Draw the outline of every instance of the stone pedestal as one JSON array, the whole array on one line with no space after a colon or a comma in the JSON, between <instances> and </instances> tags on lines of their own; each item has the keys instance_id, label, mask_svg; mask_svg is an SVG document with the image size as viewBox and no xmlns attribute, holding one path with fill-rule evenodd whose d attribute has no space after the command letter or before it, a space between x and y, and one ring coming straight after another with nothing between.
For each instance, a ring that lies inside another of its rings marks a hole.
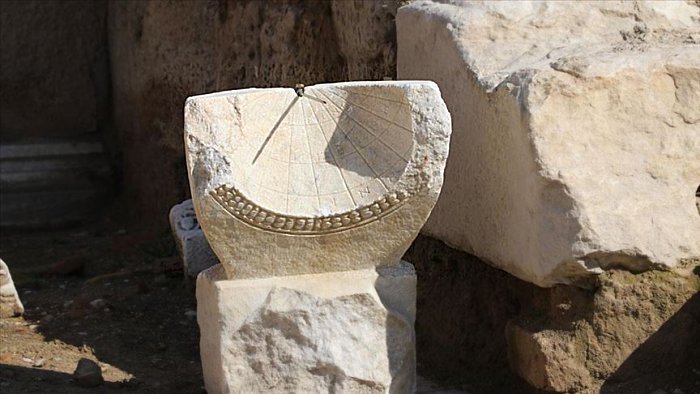
<instances>
[{"instance_id":1,"label":"stone pedestal","mask_svg":"<svg viewBox=\"0 0 700 394\"><path fill-rule=\"evenodd\" d=\"M200 349L207 392L213 393L258 392L272 393L277 392L410 393L415 386L415 330L416 274L410 263L403 262L395 267L257 279L228 280L220 264L201 272L197 280L198 321L201 333Z\"/></svg>"}]
</instances>

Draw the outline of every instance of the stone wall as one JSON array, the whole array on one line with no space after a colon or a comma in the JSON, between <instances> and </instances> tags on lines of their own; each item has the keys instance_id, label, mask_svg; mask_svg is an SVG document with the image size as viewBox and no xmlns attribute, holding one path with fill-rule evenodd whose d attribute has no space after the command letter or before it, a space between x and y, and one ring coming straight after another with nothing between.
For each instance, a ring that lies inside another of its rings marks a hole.
<instances>
[{"instance_id":1,"label":"stone wall","mask_svg":"<svg viewBox=\"0 0 700 394\"><path fill-rule=\"evenodd\" d=\"M33 0L7 0L0 3L0 135L3 141L23 141L37 139L50 139L79 137L96 131L106 119L109 95L108 89L109 79L106 42L106 0L77 0L55 1Z\"/></svg>"},{"instance_id":2,"label":"stone wall","mask_svg":"<svg viewBox=\"0 0 700 394\"><path fill-rule=\"evenodd\" d=\"M394 16L401 1L389 0L374 2L338 0L334 1L301 0L291 1L201 1L171 2L151 0L147 1L113 1L109 3L109 40L115 125L122 145L124 179L127 195L139 216L157 228L166 227L168 209L189 194L183 151L183 106L188 96L209 92L249 87L293 86L297 83L311 84L332 81L395 78L395 33Z\"/></svg>"}]
</instances>

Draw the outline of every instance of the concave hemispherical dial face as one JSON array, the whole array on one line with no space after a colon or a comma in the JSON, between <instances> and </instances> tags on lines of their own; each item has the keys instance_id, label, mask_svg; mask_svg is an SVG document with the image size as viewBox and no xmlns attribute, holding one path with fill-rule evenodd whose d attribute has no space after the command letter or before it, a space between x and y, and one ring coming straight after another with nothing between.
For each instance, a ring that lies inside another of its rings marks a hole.
<instances>
[{"instance_id":1,"label":"concave hemispherical dial face","mask_svg":"<svg viewBox=\"0 0 700 394\"><path fill-rule=\"evenodd\" d=\"M336 87L321 86L306 88L301 96L292 89L252 92L237 97L237 109L240 115L240 126L231 130L233 182L218 189L219 200L237 198L232 203L249 202L269 212L294 217L326 217L375 205L387 211L407 196L393 192L393 187L403 173L411 157L413 146L413 134L410 108L402 89L390 87L352 86Z\"/></svg>"}]
</instances>

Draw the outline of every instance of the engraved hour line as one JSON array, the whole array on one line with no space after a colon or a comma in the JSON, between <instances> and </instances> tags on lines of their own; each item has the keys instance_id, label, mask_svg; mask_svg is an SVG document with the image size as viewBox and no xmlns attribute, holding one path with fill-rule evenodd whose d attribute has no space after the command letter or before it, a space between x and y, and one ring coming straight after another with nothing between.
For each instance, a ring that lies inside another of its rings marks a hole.
<instances>
[{"instance_id":1,"label":"engraved hour line","mask_svg":"<svg viewBox=\"0 0 700 394\"><path fill-rule=\"evenodd\" d=\"M253 164L260 154L265 145L272 136L276 129L287 116L298 99L298 97L294 97L290 102L289 105L285 104L281 107L287 106L284 113L278 120L275 126L268 136L253 162ZM267 190L282 194L285 198L285 202L287 207L289 202L288 192L264 186L264 185L256 183L256 187L263 188ZM246 178L245 182L246 186L251 184L250 180L255 174L251 171ZM254 151L255 149L251 143L246 139L244 139L246 145ZM254 102L264 99L266 94L260 94L258 98ZM283 161L270 156L268 158L276 161L283 162ZM289 179L289 168L287 168L287 176ZM275 109L280 107L278 104ZM241 167L237 165L237 167Z\"/></svg>"},{"instance_id":2,"label":"engraved hour line","mask_svg":"<svg viewBox=\"0 0 700 394\"><path fill-rule=\"evenodd\" d=\"M396 152L392 147L387 144L371 131L366 127L349 115L344 114L349 118L364 129L369 134L375 138L369 143L360 149L358 149L349 137L347 133L338 125L337 126L346 136L346 137L350 142L358 153L358 154L372 171L385 189L389 192L389 186L388 188L381 176L384 175L391 170L391 167L387 170L380 174L372 167L366 157L362 154L361 150L371 145L376 141L378 141L384 145L392 151L397 157L407 163L407 160L403 158L403 156ZM342 111L338 105L326 94L322 93L332 104ZM336 96L340 98L340 96Z\"/></svg>"},{"instance_id":3,"label":"engraved hour line","mask_svg":"<svg viewBox=\"0 0 700 394\"><path fill-rule=\"evenodd\" d=\"M396 100L384 97L359 92L360 89L353 89L356 91L352 91L352 94L360 95L363 96L373 98L380 100L392 102L396 103L407 104L407 102L401 99L402 100ZM338 88L334 87L329 87L328 90L338 90Z\"/></svg>"},{"instance_id":4,"label":"engraved hour line","mask_svg":"<svg viewBox=\"0 0 700 394\"><path fill-rule=\"evenodd\" d=\"M289 211L290 192L291 178L291 164L287 171L287 188L286 197L286 210ZM292 140L293 134L292 125L289 128L289 146L287 163L291 163L292 147ZM297 96L294 100L294 104L301 97Z\"/></svg>"},{"instance_id":5,"label":"engraved hour line","mask_svg":"<svg viewBox=\"0 0 700 394\"><path fill-rule=\"evenodd\" d=\"M347 114L345 115L357 124L375 138L364 146L360 148L363 149L371 145L376 141L378 141L385 146L406 163L410 160L406 158L405 159L404 155L398 152L381 138L383 136L387 133L385 132L378 136L371 131L368 127L364 125L356 119L351 116ZM356 105L344 99L335 93L334 95L343 100L354 105ZM384 118L374 114L376 116L390 123L392 123ZM336 107L340 107L336 103L331 100Z\"/></svg>"},{"instance_id":6,"label":"engraved hour line","mask_svg":"<svg viewBox=\"0 0 700 394\"><path fill-rule=\"evenodd\" d=\"M356 123L375 138L366 145L359 148L363 149L372 144L376 139L398 156L405 162L409 160L402 154L398 152L392 147L385 142L382 138L386 133L379 135L374 134L367 126L353 117L346 114L346 116ZM331 93L340 99L349 103L356 107L389 123L394 125L407 132L413 133L411 130L387 118L369 110L357 103L349 101L336 93L332 93L332 90L338 90L336 89L328 89ZM356 94L381 100L399 103L406 105L405 103L376 96L352 92L352 94ZM286 122L286 125L291 126L307 126L312 125L307 123L296 125L298 124ZM277 161L284 164L286 161L270 156L269 159ZM264 97L260 97L253 102L257 102ZM352 153L345 155L339 157L342 158ZM252 145L248 144L251 148L255 149ZM320 124L317 117L317 124ZM307 95L303 97L311 97Z\"/></svg>"},{"instance_id":7,"label":"engraved hour line","mask_svg":"<svg viewBox=\"0 0 700 394\"><path fill-rule=\"evenodd\" d=\"M316 118L316 124L326 143L329 148L328 150L332 158L335 163L336 168L345 186L345 190L353 203L353 205L357 207L358 205L354 198L350 192L349 186L343 174L339 164L333 152L330 148L330 141L326 137L325 133L324 133L317 115L316 112L310 104L315 120Z\"/></svg>"},{"instance_id":8,"label":"engraved hour line","mask_svg":"<svg viewBox=\"0 0 700 394\"><path fill-rule=\"evenodd\" d=\"M316 192L316 195L319 206L319 210L321 209L321 205L320 192L317 182L317 178L316 176L315 169L311 152L311 146L309 137L308 132L306 127L304 127L304 132L306 139L308 150L310 163L309 165L311 166L314 179L314 184ZM306 122L306 113L304 107L305 102L303 100L301 105L302 117ZM310 97L312 96L307 96Z\"/></svg>"},{"instance_id":9,"label":"engraved hour line","mask_svg":"<svg viewBox=\"0 0 700 394\"><path fill-rule=\"evenodd\" d=\"M335 119L333 119L335 123L337 128L342 131L346 138L350 143L365 163L370 170L374 173L376 178L381 184L388 193L389 189L377 172L368 161L350 138L348 134L339 124ZM330 99L330 97L323 92L318 92L322 95L328 99L333 105L337 107L342 116L342 110L335 102ZM370 135L374 136L376 140L376 137L371 132ZM326 110L330 116L330 111ZM367 186L369 182L363 185ZM344 116L348 116L347 114Z\"/></svg>"},{"instance_id":10,"label":"engraved hour line","mask_svg":"<svg viewBox=\"0 0 700 394\"><path fill-rule=\"evenodd\" d=\"M365 111L377 117L395 125L401 129L412 134L413 134L413 131L398 123L379 114L371 111L368 109L352 101L346 99L340 98L342 99L348 103ZM340 97L339 95L335 94L336 96ZM401 104L408 105L404 103L403 103Z\"/></svg>"}]
</instances>

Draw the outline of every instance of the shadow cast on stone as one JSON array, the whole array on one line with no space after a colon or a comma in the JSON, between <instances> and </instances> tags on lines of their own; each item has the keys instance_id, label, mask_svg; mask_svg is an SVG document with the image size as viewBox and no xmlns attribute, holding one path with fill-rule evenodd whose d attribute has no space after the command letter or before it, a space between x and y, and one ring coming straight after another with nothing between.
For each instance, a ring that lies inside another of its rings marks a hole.
<instances>
[{"instance_id":1,"label":"shadow cast on stone","mask_svg":"<svg viewBox=\"0 0 700 394\"><path fill-rule=\"evenodd\" d=\"M387 130L374 130L367 126L364 121L368 117L378 117L370 109L355 103L361 103L365 97L349 88L346 92L347 96L341 104L340 98L332 93L324 94L320 97L325 100L325 104L319 104L319 108L324 108L330 117L334 118L335 125L332 135L327 144L324 154L325 161L330 164L363 177L375 177L379 175L370 163L366 161L367 152L361 153L368 145L356 136L351 136L356 128L360 134L368 133L373 137L369 145L382 145L383 149L373 149L374 152L381 152L386 156L378 160L389 162L396 160L393 156L393 151L378 138ZM355 152L359 155L358 160L346 160L348 157L352 157ZM332 114L336 111L341 114L337 119ZM393 87L386 87L382 89L398 89ZM405 138L413 138L407 134ZM387 126L392 126L387 121Z\"/></svg>"},{"instance_id":2,"label":"shadow cast on stone","mask_svg":"<svg viewBox=\"0 0 700 394\"><path fill-rule=\"evenodd\" d=\"M627 358L604 383L601 388L601 393L616 393L644 392L662 389L669 393L680 390L684 393L700 393L700 293L696 293L669 319L653 334L630 354Z\"/></svg>"}]
</instances>

